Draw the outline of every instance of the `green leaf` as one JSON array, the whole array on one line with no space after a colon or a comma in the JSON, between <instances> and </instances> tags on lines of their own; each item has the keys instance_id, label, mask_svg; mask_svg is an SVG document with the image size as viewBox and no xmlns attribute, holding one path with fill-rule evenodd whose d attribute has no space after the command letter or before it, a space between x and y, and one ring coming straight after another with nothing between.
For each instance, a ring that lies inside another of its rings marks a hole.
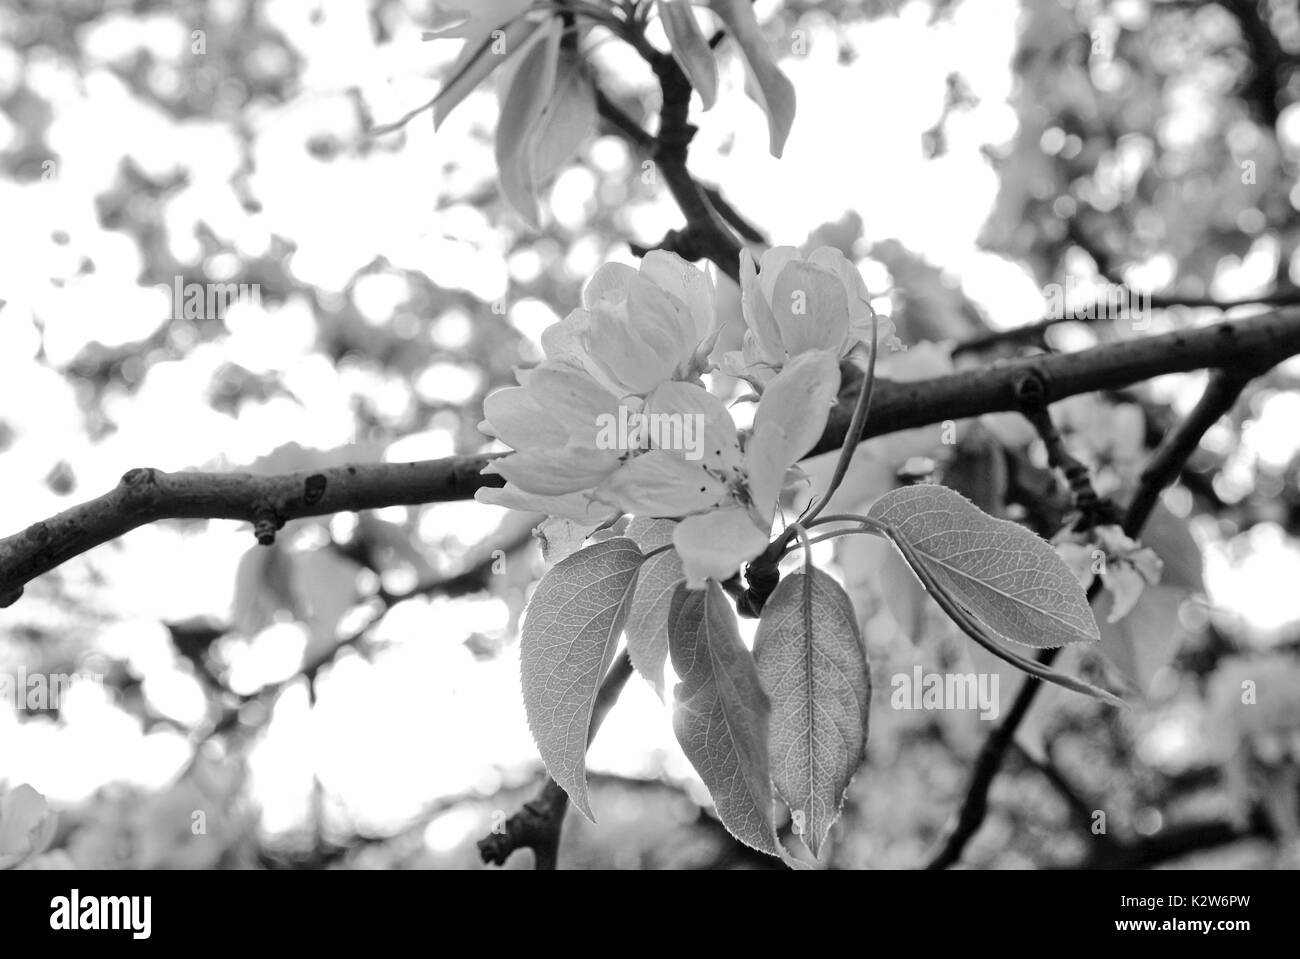
<instances>
[{"instance_id":1,"label":"green leaf","mask_svg":"<svg viewBox=\"0 0 1300 959\"><path fill-rule=\"evenodd\" d=\"M673 55L694 89L700 94L705 111L710 110L716 101L718 82L718 71L714 54L699 26L689 0L658 0L658 10Z\"/></svg>"},{"instance_id":2,"label":"green leaf","mask_svg":"<svg viewBox=\"0 0 1300 959\"><path fill-rule=\"evenodd\" d=\"M662 699L664 687L664 669L668 654L668 619L677 586L685 580L680 557L675 550L670 549L646 560L640 571L626 625L628 649L633 665L652 685ZM637 518L630 523L627 532L644 553L672 543L672 536L676 523L668 520Z\"/></svg>"},{"instance_id":3,"label":"green leaf","mask_svg":"<svg viewBox=\"0 0 1300 959\"><path fill-rule=\"evenodd\" d=\"M542 26L539 22L518 18L505 26L494 36L494 31L470 36L467 40L461 54L451 68L448 76L433 101L435 131L439 128L451 111L458 105L495 70L511 60L529 46L533 37Z\"/></svg>"},{"instance_id":4,"label":"green leaf","mask_svg":"<svg viewBox=\"0 0 1300 959\"><path fill-rule=\"evenodd\" d=\"M586 817L593 820L587 793L585 762L593 704L600 684L611 665L643 557L632 540L620 537L604 541L575 553L556 565L542 579L531 598L521 634L521 667L524 702L529 725L548 771Z\"/></svg>"},{"instance_id":5,"label":"green leaf","mask_svg":"<svg viewBox=\"0 0 1300 959\"><path fill-rule=\"evenodd\" d=\"M987 516L957 492L936 485L918 485L895 489L878 499L867 515L883 525L910 563L922 563L934 581L995 636L1037 648L1052 648L1079 641L1099 641L1100 632L1083 590L1067 565L1049 544L1019 525Z\"/></svg>"},{"instance_id":6,"label":"green leaf","mask_svg":"<svg viewBox=\"0 0 1300 959\"><path fill-rule=\"evenodd\" d=\"M866 655L851 601L839 584L824 572L814 569L786 576L765 604L757 631L754 652L759 677L772 702L770 744L772 776L778 793L791 809L798 833L815 857L840 813L846 789L865 756L871 683Z\"/></svg>"},{"instance_id":7,"label":"green leaf","mask_svg":"<svg viewBox=\"0 0 1300 959\"><path fill-rule=\"evenodd\" d=\"M681 680L674 692L673 728L686 755L710 791L722 824L740 841L763 852L785 858L775 834L773 822L773 801L768 758L769 700L761 685L752 656L741 642L733 611L717 583L710 580L704 590L677 589L669 619L669 643L673 665Z\"/></svg>"},{"instance_id":8,"label":"green leaf","mask_svg":"<svg viewBox=\"0 0 1300 959\"><path fill-rule=\"evenodd\" d=\"M513 74L507 81L495 139L495 154L501 191L507 202L526 223L535 229L540 227L529 146L534 127L555 89L562 26L558 19L551 19L538 32L536 42L531 41Z\"/></svg>"},{"instance_id":9,"label":"green leaf","mask_svg":"<svg viewBox=\"0 0 1300 959\"><path fill-rule=\"evenodd\" d=\"M778 67L759 26L750 0L710 0L708 5L722 20L740 47L753 85L747 84L747 91L760 105L768 117L771 154L777 158L781 156L793 122L796 106L796 94L793 86Z\"/></svg>"}]
</instances>

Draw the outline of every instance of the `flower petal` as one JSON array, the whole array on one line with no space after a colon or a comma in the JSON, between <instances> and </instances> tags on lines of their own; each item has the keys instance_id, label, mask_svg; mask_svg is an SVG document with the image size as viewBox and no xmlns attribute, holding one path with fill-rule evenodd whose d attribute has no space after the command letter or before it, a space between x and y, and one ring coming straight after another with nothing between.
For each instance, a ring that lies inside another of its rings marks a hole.
<instances>
[{"instance_id":1,"label":"flower petal","mask_svg":"<svg viewBox=\"0 0 1300 959\"><path fill-rule=\"evenodd\" d=\"M652 445L706 466L713 471L727 475L734 475L741 467L741 451L736 426L725 404L715 395L695 384L673 381L661 384L647 397L643 411L647 416L646 424L651 431Z\"/></svg>"},{"instance_id":2,"label":"flower petal","mask_svg":"<svg viewBox=\"0 0 1300 959\"><path fill-rule=\"evenodd\" d=\"M706 579L725 580L735 573L742 564L756 558L766 547L770 537L755 525L744 508L732 507L685 518L673 531L674 546L681 558L688 589L704 588Z\"/></svg>"},{"instance_id":3,"label":"flower petal","mask_svg":"<svg viewBox=\"0 0 1300 959\"><path fill-rule=\"evenodd\" d=\"M637 275L637 270L629 265L618 263L606 263L601 266L592 277L582 294L582 300L585 307L591 311L601 305L608 307L626 302L628 289L632 281Z\"/></svg>"},{"instance_id":4,"label":"flower petal","mask_svg":"<svg viewBox=\"0 0 1300 959\"><path fill-rule=\"evenodd\" d=\"M791 262L782 269L775 282L771 306L785 349L791 357L812 350L830 350L838 356L844 351L849 331L849 310L847 293L841 280L831 272L804 262Z\"/></svg>"},{"instance_id":5,"label":"flower petal","mask_svg":"<svg viewBox=\"0 0 1300 959\"><path fill-rule=\"evenodd\" d=\"M784 457L787 466L797 462L814 446L823 433L830 410L836 399L840 384L838 356L832 352L819 351L802 354L792 359L779 374L767 384L755 415L755 432L763 423L771 423L779 427L785 436Z\"/></svg>"},{"instance_id":6,"label":"flower petal","mask_svg":"<svg viewBox=\"0 0 1300 959\"><path fill-rule=\"evenodd\" d=\"M584 338L592 322L591 314L585 309L574 309L563 319L547 327L541 334L541 345L548 360L564 363L579 368L583 368L586 352Z\"/></svg>"},{"instance_id":7,"label":"flower petal","mask_svg":"<svg viewBox=\"0 0 1300 959\"><path fill-rule=\"evenodd\" d=\"M534 369L519 371L518 379L541 407L565 428L574 444L595 448L600 428L602 413L617 417L620 403L618 398L589 374L561 364L546 361Z\"/></svg>"},{"instance_id":8,"label":"flower petal","mask_svg":"<svg viewBox=\"0 0 1300 959\"><path fill-rule=\"evenodd\" d=\"M621 465L617 451L571 446L557 449L518 452L493 461L484 471L500 474L514 487L525 492L551 496L593 489Z\"/></svg>"},{"instance_id":9,"label":"flower petal","mask_svg":"<svg viewBox=\"0 0 1300 959\"><path fill-rule=\"evenodd\" d=\"M475 499L479 502L527 512L535 512L568 519L593 526L615 517L618 512L607 504L594 501L587 491L551 496L528 493L508 485L503 488L481 488L476 491Z\"/></svg>"},{"instance_id":10,"label":"flower petal","mask_svg":"<svg viewBox=\"0 0 1300 959\"><path fill-rule=\"evenodd\" d=\"M1124 617L1136 606L1146 585L1145 579L1132 564L1117 559L1108 562L1102 576L1106 589L1112 594L1113 604L1108 619L1108 623L1115 623Z\"/></svg>"},{"instance_id":11,"label":"flower petal","mask_svg":"<svg viewBox=\"0 0 1300 959\"><path fill-rule=\"evenodd\" d=\"M490 432L515 450L552 448L564 446L568 440L568 431L542 408L529 391L521 387L512 387L493 392L484 399L484 425L490 428Z\"/></svg>"},{"instance_id":12,"label":"flower petal","mask_svg":"<svg viewBox=\"0 0 1300 959\"><path fill-rule=\"evenodd\" d=\"M776 246L768 249L762 254L758 264L759 269L758 278L763 297L770 303L773 297L777 278L786 266L801 259L798 248L791 246Z\"/></svg>"},{"instance_id":13,"label":"flower petal","mask_svg":"<svg viewBox=\"0 0 1300 959\"><path fill-rule=\"evenodd\" d=\"M783 361L786 354L770 304L771 295L770 286L764 282L768 277L768 273L759 274L756 270L754 261L748 249L742 249L740 257L740 274L742 297L742 311L748 328L746 340L752 335L755 355L767 363L777 367ZM766 264L774 250L770 250L762 256ZM795 252L792 246L774 249ZM775 273L770 277L774 284Z\"/></svg>"},{"instance_id":14,"label":"flower petal","mask_svg":"<svg viewBox=\"0 0 1300 959\"><path fill-rule=\"evenodd\" d=\"M791 461L788 457L788 439L784 431L772 422L757 423L746 445L744 453L745 462L746 486L750 500L751 522L770 530L778 501Z\"/></svg>"},{"instance_id":15,"label":"flower petal","mask_svg":"<svg viewBox=\"0 0 1300 959\"><path fill-rule=\"evenodd\" d=\"M629 318L598 313L585 338L589 362L594 366L593 373L597 373L620 395L642 395L670 376L676 365L675 359L669 350L651 345Z\"/></svg>"},{"instance_id":16,"label":"flower petal","mask_svg":"<svg viewBox=\"0 0 1300 959\"><path fill-rule=\"evenodd\" d=\"M709 473L701 462L691 462L675 454L660 450L653 450L628 460L598 487L593 494L597 499L615 506L624 512L652 518L672 518L700 512L717 506L728 498L728 487L723 481Z\"/></svg>"},{"instance_id":17,"label":"flower petal","mask_svg":"<svg viewBox=\"0 0 1300 959\"><path fill-rule=\"evenodd\" d=\"M699 269L675 253L658 250L648 251L643 259L640 272L643 277L650 279L666 292L686 304L692 323L692 338L697 344L713 333L716 325L715 290L712 278L707 272Z\"/></svg>"}]
</instances>

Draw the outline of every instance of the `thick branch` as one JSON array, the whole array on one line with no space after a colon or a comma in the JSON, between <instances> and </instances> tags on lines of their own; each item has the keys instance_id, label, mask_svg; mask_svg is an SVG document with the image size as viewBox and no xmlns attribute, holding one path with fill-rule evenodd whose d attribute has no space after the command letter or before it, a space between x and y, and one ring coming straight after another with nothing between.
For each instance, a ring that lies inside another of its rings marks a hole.
<instances>
[{"instance_id":1,"label":"thick branch","mask_svg":"<svg viewBox=\"0 0 1300 959\"><path fill-rule=\"evenodd\" d=\"M1043 402L1050 403L1081 393L1118 388L1168 373L1218 367L1257 369L1261 363L1272 364L1300 352L1300 309L1292 308L1243 319L1110 343L1075 353L1042 355L992 364L938 378L904 383L879 381L872 403L872 414L863 433L864 438L942 421L1018 409L1026 377L1040 378ZM852 402L841 402L833 411L824 434L810 455L837 449L844 440L852 410Z\"/></svg>"},{"instance_id":2,"label":"thick branch","mask_svg":"<svg viewBox=\"0 0 1300 959\"><path fill-rule=\"evenodd\" d=\"M479 472L494 456L478 455L402 464L367 464L273 476L201 473L170 474L150 469L131 470L114 490L0 541L0 607L16 601L26 583L74 557L142 525L162 519L205 518L243 520L253 523L259 538L267 541L286 520L342 512L468 499L481 487L502 485L499 476ZM1041 355L915 382L878 381L862 439L949 420L1019 409L1026 381L1035 380L1046 403L1094 390L1119 388L1163 374L1221 366L1233 370L1254 370L1300 352L1300 310L1287 310L1220 324L1109 344L1072 354ZM822 438L810 455L837 449L844 443L855 397L851 395L832 411Z\"/></svg>"},{"instance_id":3,"label":"thick branch","mask_svg":"<svg viewBox=\"0 0 1300 959\"><path fill-rule=\"evenodd\" d=\"M291 519L353 511L466 499L483 486L501 485L500 477L479 475L490 456L468 456L410 463L345 465L326 469L268 476L192 472L170 473L148 468L131 469L113 490L0 541L0 608L14 603L27 582L87 550L121 536L135 528L162 519L231 519L252 522L259 541L269 545L278 529Z\"/></svg>"}]
</instances>

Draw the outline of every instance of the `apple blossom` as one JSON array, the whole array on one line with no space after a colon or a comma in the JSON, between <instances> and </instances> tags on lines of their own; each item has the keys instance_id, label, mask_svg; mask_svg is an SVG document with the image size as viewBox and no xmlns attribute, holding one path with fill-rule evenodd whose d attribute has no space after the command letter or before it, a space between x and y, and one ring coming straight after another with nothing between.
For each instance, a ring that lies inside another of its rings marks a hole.
<instances>
[{"instance_id":1,"label":"apple blossom","mask_svg":"<svg viewBox=\"0 0 1300 959\"><path fill-rule=\"evenodd\" d=\"M811 350L826 350L838 357L846 355L857 342L872 343L870 296L858 270L838 249L822 246L803 258L795 247L781 246L763 252L757 267L748 249L741 252L742 313L747 327L742 349L726 354L723 368L760 388L793 357ZM876 343L901 348L890 321L879 319Z\"/></svg>"},{"instance_id":2,"label":"apple blossom","mask_svg":"<svg viewBox=\"0 0 1300 959\"><path fill-rule=\"evenodd\" d=\"M734 421L721 401L696 384L666 383L646 399L647 409L702 414L706 422L703 460L691 462L679 450L654 449L626 462L594 491L594 496L634 515L664 518L684 517L674 530L673 540L690 588L703 588L706 578L725 579L767 547L779 496L788 470L819 440L839 387L838 356L825 350L800 354L769 382L757 409L751 434L741 449Z\"/></svg>"},{"instance_id":3,"label":"apple blossom","mask_svg":"<svg viewBox=\"0 0 1300 959\"><path fill-rule=\"evenodd\" d=\"M601 266L583 292L583 306L542 333L545 360L535 368L517 372L519 386L492 393L484 402L485 421L480 427L516 450L485 469L507 479L505 488L478 490L477 500L517 509L538 511L594 526L613 515L609 505L593 500L589 493L626 460L650 448L646 439L619 434L613 443L607 426L640 414L644 396L666 381L695 381L704 370L717 336L712 279L672 252L652 251L644 257L639 270L618 263Z\"/></svg>"}]
</instances>

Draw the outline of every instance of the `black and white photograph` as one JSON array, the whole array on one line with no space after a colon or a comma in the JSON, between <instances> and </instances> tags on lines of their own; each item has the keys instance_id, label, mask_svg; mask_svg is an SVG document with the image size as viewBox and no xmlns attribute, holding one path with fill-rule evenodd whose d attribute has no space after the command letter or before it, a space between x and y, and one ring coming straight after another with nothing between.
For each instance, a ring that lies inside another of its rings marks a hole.
<instances>
[{"instance_id":1,"label":"black and white photograph","mask_svg":"<svg viewBox=\"0 0 1300 959\"><path fill-rule=\"evenodd\" d=\"M850 874L888 912L891 882L936 897L956 881L997 903L999 884L1031 872L1089 882L1088 921L1110 941L1198 936L1228 950L1252 929L1248 877L1300 868L1300 8L1287 0L7 0L0 7L0 881L37 897L20 922L43 934L149 939L165 920L173 875L272 872L475 872L489 890L508 872L763 872L792 895L819 871ZM307 888L284 875L250 901Z\"/></svg>"}]
</instances>

